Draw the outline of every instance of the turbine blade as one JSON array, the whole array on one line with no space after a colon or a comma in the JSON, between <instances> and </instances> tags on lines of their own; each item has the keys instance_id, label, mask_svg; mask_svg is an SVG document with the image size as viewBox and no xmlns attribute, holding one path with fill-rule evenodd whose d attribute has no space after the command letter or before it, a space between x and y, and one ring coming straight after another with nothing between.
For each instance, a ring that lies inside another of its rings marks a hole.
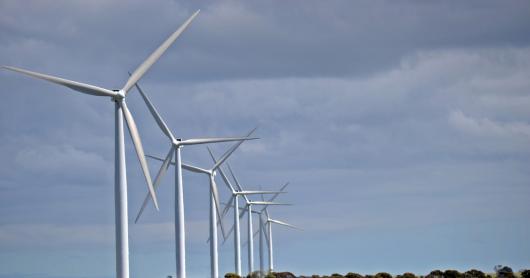
<instances>
[{"instance_id":1,"label":"turbine blade","mask_svg":"<svg viewBox=\"0 0 530 278\"><path fill-rule=\"evenodd\" d=\"M166 157L163 161L163 163L160 168L153 184L155 191L158 187L162 178L165 174L169 166L173 156L174 150L174 149L173 145L172 145ZM141 206L141 207L135 219L135 223L137 223L138 222L150 199L150 195L148 191Z\"/></svg>"},{"instance_id":2,"label":"turbine blade","mask_svg":"<svg viewBox=\"0 0 530 278\"><path fill-rule=\"evenodd\" d=\"M226 203L224 208L222 212L222 215L225 216L230 208L233 207L232 202L235 197L235 195L231 195L230 199L229 199L228 203Z\"/></svg>"},{"instance_id":3,"label":"turbine blade","mask_svg":"<svg viewBox=\"0 0 530 278\"><path fill-rule=\"evenodd\" d=\"M289 227L302 231L304 230L298 227L285 222L279 221L280 220L269 219L268 221L273 223Z\"/></svg>"},{"instance_id":4,"label":"turbine blade","mask_svg":"<svg viewBox=\"0 0 530 278\"><path fill-rule=\"evenodd\" d=\"M140 137L138 131L137 127L133 118L124 100L120 101L120 104L128 127L129 133L133 142L145 179L147 183L148 189L156 209L159 210L158 202L155 191L153 187L148 165L146 161L144 152Z\"/></svg>"},{"instance_id":5,"label":"turbine blade","mask_svg":"<svg viewBox=\"0 0 530 278\"><path fill-rule=\"evenodd\" d=\"M276 193L278 194L274 194L268 201L272 202L273 201L278 197L280 193ZM281 187L279 191L281 192L285 190L284 189L289 185L289 182L286 183Z\"/></svg>"},{"instance_id":6,"label":"turbine blade","mask_svg":"<svg viewBox=\"0 0 530 278\"><path fill-rule=\"evenodd\" d=\"M248 195L265 194L281 194L288 193L285 191L241 191L237 193L243 195Z\"/></svg>"},{"instance_id":7,"label":"turbine blade","mask_svg":"<svg viewBox=\"0 0 530 278\"><path fill-rule=\"evenodd\" d=\"M212 175L211 179L211 183L212 192L215 203L216 210L218 218L218 223L220 226L222 232L223 238L226 238L226 234L225 232L223 223L222 218L220 202L220 199L218 191L217 186L213 177Z\"/></svg>"},{"instance_id":8,"label":"turbine blade","mask_svg":"<svg viewBox=\"0 0 530 278\"><path fill-rule=\"evenodd\" d=\"M266 207L261 211L266 213L265 214L268 220L269 218L270 220L270 215L269 215L267 207Z\"/></svg>"},{"instance_id":9,"label":"turbine blade","mask_svg":"<svg viewBox=\"0 0 530 278\"><path fill-rule=\"evenodd\" d=\"M180 142L181 145L194 145L201 144L218 143L223 142L240 141L253 140L258 139L260 138L253 138L245 137L239 138L234 137L230 137L228 138L208 138L188 139Z\"/></svg>"},{"instance_id":10,"label":"turbine blade","mask_svg":"<svg viewBox=\"0 0 530 278\"><path fill-rule=\"evenodd\" d=\"M124 91L127 92L133 87L150 68L164 53L190 24L192 20L196 17L200 10L198 10L172 34L151 54L131 75L129 79L126 83L123 88Z\"/></svg>"},{"instance_id":11,"label":"turbine blade","mask_svg":"<svg viewBox=\"0 0 530 278\"><path fill-rule=\"evenodd\" d=\"M246 140L242 140L238 142L233 146L226 151L216 163L213 168L213 170L214 170L220 166L225 160L229 158L229 156ZM247 135L246 138L247 138L258 128L256 127L250 131Z\"/></svg>"},{"instance_id":12,"label":"turbine blade","mask_svg":"<svg viewBox=\"0 0 530 278\"><path fill-rule=\"evenodd\" d=\"M164 161L166 160L159 157L151 155L144 155L148 158L149 158L163 162ZM175 162L171 161L170 162L171 165L175 165Z\"/></svg>"},{"instance_id":13,"label":"turbine blade","mask_svg":"<svg viewBox=\"0 0 530 278\"><path fill-rule=\"evenodd\" d=\"M250 203L253 205L281 205L290 206L293 204L283 203L272 202L264 201L251 201Z\"/></svg>"},{"instance_id":14,"label":"turbine blade","mask_svg":"<svg viewBox=\"0 0 530 278\"><path fill-rule=\"evenodd\" d=\"M113 97L117 95L117 92L91 85L62 78L35 72L19 68L8 66L1 66L5 69L16 72L24 74L29 76L47 81L64 86L76 91L87 94L99 96L106 96Z\"/></svg>"},{"instance_id":15,"label":"turbine blade","mask_svg":"<svg viewBox=\"0 0 530 278\"><path fill-rule=\"evenodd\" d=\"M170 140L174 141L175 139L172 133L169 129L167 125L162 118L159 113L145 93L143 92L138 83L134 83L137 89L140 93L150 112L154 118L157 123L159 127L162 131Z\"/></svg>"},{"instance_id":16,"label":"turbine blade","mask_svg":"<svg viewBox=\"0 0 530 278\"><path fill-rule=\"evenodd\" d=\"M182 163L181 166L184 169L193 172L197 173L210 174L210 171L194 166L188 164Z\"/></svg>"}]
</instances>

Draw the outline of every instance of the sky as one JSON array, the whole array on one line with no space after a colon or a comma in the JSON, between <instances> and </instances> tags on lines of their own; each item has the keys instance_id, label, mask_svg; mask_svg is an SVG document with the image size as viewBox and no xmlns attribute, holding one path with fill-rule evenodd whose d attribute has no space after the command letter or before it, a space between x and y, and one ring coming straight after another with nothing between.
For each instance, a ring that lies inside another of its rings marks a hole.
<instances>
[{"instance_id":1,"label":"sky","mask_svg":"<svg viewBox=\"0 0 530 278\"><path fill-rule=\"evenodd\" d=\"M366 274L381 272L426 274L434 269L480 270L491 272L497 263L517 269L530 268L530 76L530 2L524 1L138 1L0 0L0 64L15 66L112 89L122 87L131 71L198 8L202 13L140 82L176 136L187 138L243 135L258 125L257 140L244 143L229 161L245 189L279 189L286 181L291 183L279 200L294 206L270 208L272 217L304 228L302 232L274 226L275 269L307 275L354 272ZM113 176L114 148L114 114L110 100L82 94L5 70L0 72L1 95L0 118L0 278L104 278L115 277ZM131 141L126 137L129 205L131 277L165 277L175 271L172 222L174 179L171 171L158 190L160 213L150 205L137 225L132 222L147 191ZM205 277L209 274L208 219L208 179L185 172L184 179L189 277ZM169 145L137 92L132 91L127 102L136 119L146 153L164 156ZM185 147L182 152L183 161L204 168L212 167L205 147ZM220 273L233 271L232 238L220 247ZM212 150L219 156L230 144L217 144ZM218 180L223 200L229 197L226 187ZM150 160L150 171L154 176L160 164ZM246 251L243 247L243 268L246 272Z\"/></svg>"}]
</instances>

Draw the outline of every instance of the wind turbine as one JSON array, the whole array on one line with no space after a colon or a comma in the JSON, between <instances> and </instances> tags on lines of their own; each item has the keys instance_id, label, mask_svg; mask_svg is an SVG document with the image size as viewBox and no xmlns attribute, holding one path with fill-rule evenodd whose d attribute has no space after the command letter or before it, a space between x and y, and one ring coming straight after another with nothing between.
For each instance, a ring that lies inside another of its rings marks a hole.
<instances>
[{"instance_id":1,"label":"wind turbine","mask_svg":"<svg viewBox=\"0 0 530 278\"><path fill-rule=\"evenodd\" d=\"M248 266L249 274L252 274L254 270L253 266L254 264L253 236L254 236L253 232L252 221L252 213L248 213L248 227L247 231L248 241ZM289 204L281 203L277 203L273 202L279 195L281 193L276 193L267 201L253 201L249 199L246 195L242 195L246 202L245 209L239 216L241 219L248 210L248 212L252 211L252 207L255 205L263 205L265 209L268 205L291 205ZM242 191L242 187L229 164L227 166L234 181L239 190ZM289 183L287 183L278 191L281 192L287 187ZM261 253L260 249L260 265L262 265Z\"/></svg>"},{"instance_id":2,"label":"wind turbine","mask_svg":"<svg viewBox=\"0 0 530 278\"><path fill-rule=\"evenodd\" d=\"M125 99L128 93L131 89L183 32L200 11L196 11L191 17L174 32L153 52L148 57L132 74L122 88L118 90L111 90L79 82L9 66L3 66L3 68L67 87L73 90L90 95L109 97L115 102L115 206L116 260L116 275L120 278L129 278L129 272L128 223L127 206L127 187L125 154L123 120L124 117L136 151L151 197L157 210L158 210L158 205L148 166L144 156L144 152L138 130L131 113L127 107Z\"/></svg>"},{"instance_id":3,"label":"wind turbine","mask_svg":"<svg viewBox=\"0 0 530 278\"><path fill-rule=\"evenodd\" d=\"M246 139L258 139L256 138L247 138L257 129L255 128L248 133L247 137L237 140L238 142L224 153L220 160L214 163L211 169L205 169L184 163L180 163L181 168L189 171L208 175L210 186L210 214L209 218L210 224L210 253L211 275L212 278L218 278L218 253L217 230L217 223L219 222L223 236L225 237L224 225L222 223L222 218L220 209L218 189L215 180L216 171ZM176 165L177 169L179 166L179 160L176 164L170 161L170 158L163 159L155 156L148 155L148 157L164 162L161 168L167 168L169 164Z\"/></svg>"},{"instance_id":4,"label":"wind turbine","mask_svg":"<svg viewBox=\"0 0 530 278\"><path fill-rule=\"evenodd\" d=\"M163 161L152 187L156 189L159 185L168 168L174 153L176 158L175 169L175 200L174 215L175 219L174 223L175 235L176 267L177 277L186 277L186 258L185 235L184 206L182 173L181 148L184 146L235 141L241 141L253 139L248 137L236 138L209 138L191 139L183 140L175 136L171 131L153 104L137 83L135 85L160 129L168 138L171 145L165 159L155 158ZM142 205L135 219L135 223L137 223L145 208L150 199L148 194L144 200Z\"/></svg>"},{"instance_id":5,"label":"wind turbine","mask_svg":"<svg viewBox=\"0 0 530 278\"><path fill-rule=\"evenodd\" d=\"M288 227L299 230L303 230L300 228L285 222L271 218L267 208L265 207L261 212L261 216L265 215L266 219L259 218L261 219L259 220L264 220L262 224L260 225L264 228L266 228L262 226L266 226L267 230L263 229L262 234L267 237L268 248L269 272L272 272L274 268L273 260L273 256L272 233L272 225L275 224Z\"/></svg>"},{"instance_id":6,"label":"wind turbine","mask_svg":"<svg viewBox=\"0 0 530 278\"><path fill-rule=\"evenodd\" d=\"M224 217L228 211L230 207L234 207L234 225L230 232L235 229L234 238L234 252L235 270L236 274L240 276L242 275L241 268L241 253L240 236L239 209L239 205L238 197L243 196L259 194L276 194L285 193L287 192L267 191L254 191L236 190L232 185L229 180L226 176L221 167L220 166L219 171L224 182L229 189L231 194L230 198L222 213L222 217ZM208 147L208 150L213 161L216 162L216 159L210 149ZM223 239L226 240L226 237Z\"/></svg>"}]
</instances>

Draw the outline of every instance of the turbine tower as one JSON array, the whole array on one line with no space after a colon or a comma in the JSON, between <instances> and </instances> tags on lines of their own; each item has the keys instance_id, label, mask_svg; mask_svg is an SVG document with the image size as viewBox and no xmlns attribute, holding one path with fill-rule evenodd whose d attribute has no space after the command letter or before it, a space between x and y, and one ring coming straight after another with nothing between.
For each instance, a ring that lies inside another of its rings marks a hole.
<instances>
[{"instance_id":1,"label":"turbine tower","mask_svg":"<svg viewBox=\"0 0 530 278\"><path fill-rule=\"evenodd\" d=\"M264 228L262 231L263 237L264 235L266 239L268 244L268 252L269 272L271 272L274 270L273 256L273 252L272 229L272 225L275 224L288 227L302 231L302 229L300 228L285 222L271 218L267 208L264 208L261 212L261 216L265 215L265 219L261 218L259 219L263 220L262 227Z\"/></svg>"},{"instance_id":2,"label":"turbine tower","mask_svg":"<svg viewBox=\"0 0 530 278\"><path fill-rule=\"evenodd\" d=\"M150 112L161 130L168 138L171 144L168 153L164 159L153 157L163 162L154 181L153 186L156 190L167 170L174 154L176 158L175 169L175 198L174 217L176 264L176 269L177 277L186 277L186 258L185 235L184 207L182 174L181 149L184 146L224 142L235 141L242 141L252 139L247 137L241 138L209 138L191 139L183 140L175 137L151 101L136 82L136 87L140 93ZM135 223L137 223L145 208L149 200L149 195L147 195L135 219Z\"/></svg>"},{"instance_id":3,"label":"turbine tower","mask_svg":"<svg viewBox=\"0 0 530 278\"><path fill-rule=\"evenodd\" d=\"M116 276L119 278L129 278L129 272L128 223L127 204L127 187L125 154L123 121L124 117L131 137L152 199L157 210L158 210L158 205L148 166L144 156L144 152L138 130L131 113L127 107L125 99L128 93L132 88L183 32L200 11L196 11L193 15L163 42L131 75L123 87L118 90L111 90L92 85L22 69L8 66L3 66L3 68L67 87L73 90L90 95L110 97L115 103L115 210L116 254Z\"/></svg>"}]
</instances>

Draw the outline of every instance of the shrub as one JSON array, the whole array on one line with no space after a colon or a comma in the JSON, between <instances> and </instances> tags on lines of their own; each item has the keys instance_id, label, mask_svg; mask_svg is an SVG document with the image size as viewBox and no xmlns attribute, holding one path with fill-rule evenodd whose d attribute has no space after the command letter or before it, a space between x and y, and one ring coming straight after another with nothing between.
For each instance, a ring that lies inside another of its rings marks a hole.
<instances>
[{"instance_id":1,"label":"shrub","mask_svg":"<svg viewBox=\"0 0 530 278\"><path fill-rule=\"evenodd\" d=\"M330 277L342 278L341 277L343 278L344 276L340 274L336 273L333 273L333 275L332 273Z\"/></svg>"},{"instance_id":2,"label":"shrub","mask_svg":"<svg viewBox=\"0 0 530 278\"><path fill-rule=\"evenodd\" d=\"M464 275L465 278L486 278L486 276L482 271L474 269L472 269L470 270L465 272Z\"/></svg>"},{"instance_id":3,"label":"shrub","mask_svg":"<svg viewBox=\"0 0 530 278\"><path fill-rule=\"evenodd\" d=\"M264 277L267 278L276 278L276 275L273 273L269 273Z\"/></svg>"},{"instance_id":4,"label":"shrub","mask_svg":"<svg viewBox=\"0 0 530 278\"><path fill-rule=\"evenodd\" d=\"M495 268L497 275L498 278L513 278L514 276L513 271L510 267L506 266L501 267L500 265L498 266L495 267Z\"/></svg>"},{"instance_id":5,"label":"shrub","mask_svg":"<svg viewBox=\"0 0 530 278\"><path fill-rule=\"evenodd\" d=\"M443 277L446 278L461 278L464 276L461 273L456 270L447 270L443 272Z\"/></svg>"},{"instance_id":6,"label":"shrub","mask_svg":"<svg viewBox=\"0 0 530 278\"><path fill-rule=\"evenodd\" d=\"M224 277L227 278L240 278L242 277L234 273L226 273Z\"/></svg>"},{"instance_id":7,"label":"shrub","mask_svg":"<svg viewBox=\"0 0 530 278\"><path fill-rule=\"evenodd\" d=\"M348 273L343 277L348 278L364 278L363 276L357 273L350 272Z\"/></svg>"},{"instance_id":8,"label":"shrub","mask_svg":"<svg viewBox=\"0 0 530 278\"><path fill-rule=\"evenodd\" d=\"M427 278L442 278L443 276L443 272L440 270L434 270L430 272L426 277Z\"/></svg>"},{"instance_id":9,"label":"shrub","mask_svg":"<svg viewBox=\"0 0 530 278\"><path fill-rule=\"evenodd\" d=\"M521 273L522 278L530 278L530 270L528 269L524 270L522 270Z\"/></svg>"},{"instance_id":10,"label":"shrub","mask_svg":"<svg viewBox=\"0 0 530 278\"><path fill-rule=\"evenodd\" d=\"M397 275L397 277L395 278L417 278L415 274L408 272L405 273L401 275Z\"/></svg>"},{"instance_id":11,"label":"shrub","mask_svg":"<svg viewBox=\"0 0 530 278\"><path fill-rule=\"evenodd\" d=\"M379 272L381 273L377 273L374 277L375 278L392 278L392 275L388 273L384 272Z\"/></svg>"}]
</instances>

